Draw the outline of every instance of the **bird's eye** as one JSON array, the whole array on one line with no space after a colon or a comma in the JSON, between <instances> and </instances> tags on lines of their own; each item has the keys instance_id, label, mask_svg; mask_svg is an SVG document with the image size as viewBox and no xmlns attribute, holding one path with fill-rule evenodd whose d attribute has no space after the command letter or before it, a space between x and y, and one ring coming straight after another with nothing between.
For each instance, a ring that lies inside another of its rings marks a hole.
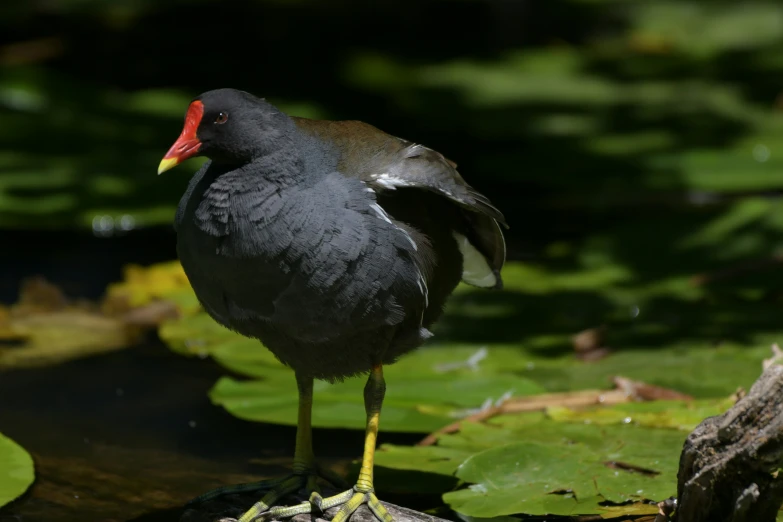
<instances>
[{"instance_id":1,"label":"bird's eye","mask_svg":"<svg viewBox=\"0 0 783 522\"><path fill-rule=\"evenodd\" d=\"M220 112L217 116L214 121L215 124L223 124L227 122L228 118L228 113L226 112Z\"/></svg>"}]
</instances>

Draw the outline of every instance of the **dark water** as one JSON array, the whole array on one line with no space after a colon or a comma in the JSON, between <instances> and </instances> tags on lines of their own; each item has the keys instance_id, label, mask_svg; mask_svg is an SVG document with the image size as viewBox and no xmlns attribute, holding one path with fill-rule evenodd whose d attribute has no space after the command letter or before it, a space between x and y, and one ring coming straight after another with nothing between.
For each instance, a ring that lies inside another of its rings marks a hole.
<instances>
[{"instance_id":1,"label":"dark water","mask_svg":"<svg viewBox=\"0 0 783 522\"><path fill-rule=\"evenodd\" d=\"M0 372L0 430L29 450L35 459L37 480L25 496L0 511L0 521L60 522L73 521L84 522L177 521L184 501L217 486L286 474L293 451L294 428L237 420L209 402L206 392L225 371L210 360L187 359L172 353L152 335L147 343L125 350L48 367ZM20 278L40 274L59 285L71 296L98 297L108 283L120 278L122 264L132 262L145 264L175 258L173 235L166 229L140 231L121 238L97 238L84 234L2 232L5 244L26 244L23 250L1 252L0 300L8 303L15 299ZM314 441L317 456L340 472L348 472L351 460L361 454L363 434L357 431L315 430ZM416 435L382 434L381 442L410 443L420 438ZM387 495L384 499L415 505Z\"/></svg>"}]
</instances>

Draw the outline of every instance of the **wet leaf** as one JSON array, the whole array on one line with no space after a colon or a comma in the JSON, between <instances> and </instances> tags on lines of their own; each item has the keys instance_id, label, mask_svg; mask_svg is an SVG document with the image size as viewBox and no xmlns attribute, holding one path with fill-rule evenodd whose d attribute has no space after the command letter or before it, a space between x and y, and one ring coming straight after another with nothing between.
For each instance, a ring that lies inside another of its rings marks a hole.
<instances>
[{"instance_id":1,"label":"wet leaf","mask_svg":"<svg viewBox=\"0 0 783 522\"><path fill-rule=\"evenodd\" d=\"M679 456L687 432L675 429L664 429L621 422L609 425L564 421L541 412L497 416L484 423L464 423L458 433L439 436L437 446L398 447L386 444L380 448L376 462L380 467L429 473L458 478L468 483L466 488L444 494L444 500L462 515L489 517L519 513L569 515L602 513L601 502L623 503L627 501L660 500L674 493ZM622 404L632 411L641 410L674 412L678 410L693 411L693 406L678 400L658 403ZM639 504L629 504L627 513L622 511L624 506L616 506L612 512L618 515L634 513ZM570 495L557 495L552 492L571 490ZM718 400L702 408L718 408Z\"/></svg>"},{"instance_id":2,"label":"wet leaf","mask_svg":"<svg viewBox=\"0 0 783 522\"><path fill-rule=\"evenodd\" d=\"M680 450L686 434L671 430L640 429L632 426L618 427L608 430L592 425L582 425L580 430L570 430L567 437L554 438L547 442L526 441L508 444L480 452L467 459L456 471L457 477L470 483L468 488L445 494L443 499L459 512L473 516L488 517L518 513L533 514L586 514L598 512L598 501L624 502L628 500L659 500L676 493L676 474ZM569 491L570 495L557 495L553 501L554 492ZM650 470L645 473L631 470Z\"/></svg>"},{"instance_id":3,"label":"wet leaf","mask_svg":"<svg viewBox=\"0 0 783 522\"><path fill-rule=\"evenodd\" d=\"M34 479L34 465L31 457L22 447L0 433L0 508L23 494L32 483Z\"/></svg>"},{"instance_id":4,"label":"wet leaf","mask_svg":"<svg viewBox=\"0 0 783 522\"><path fill-rule=\"evenodd\" d=\"M722 414L730 408L737 401L733 397L720 400L703 400L690 402L682 401L660 401L622 404L609 407L597 407L579 410L560 407L548 408L547 413L552 419L563 422L577 422L601 425L609 425L630 424L649 427L662 428L673 428L690 433L705 418Z\"/></svg>"},{"instance_id":5,"label":"wet leaf","mask_svg":"<svg viewBox=\"0 0 783 522\"><path fill-rule=\"evenodd\" d=\"M264 377L271 371L285 370L283 365L257 340L242 336L220 325L204 312L165 323L159 328L159 335L175 352L190 356L206 357L211 356L232 371L252 377Z\"/></svg>"},{"instance_id":6,"label":"wet leaf","mask_svg":"<svg viewBox=\"0 0 783 522\"><path fill-rule=\"evenodd\" d=\"M104 310L110 311L123 310L141 307L160 300L165 300L174 303L180 311L187 314L194 313L199 310L199 304L187 277L178 260L144 267L136 265L129 265L125 267L122 281L109 285L103 304Z\"/></svg>"},{"instance_id":7,"label":"wet leaf","mask_svg":"<svg viewBox=\"0 0 783 522\"><path fill-rule=\"evenodd\" d=\"M9 308L0 307L0 367L33 366L61 362L75 358L122 349L137 343L148 330L183 313L195 313L198 309L198 303L179 263L171 262L146 267L130 266L126 268L124 280L109 287L102 301L98 303L68 298L58 287L40 277L35 277L22 281L18 302Z\"/></svg>"},{"instance_id":8,"label":"wet leaf","mask_svg":"<svg viewBox=\"0 0 783 522\"><path fill-rule=\"evenodd\" d=\"M468 347L432 345L421 349L386 367L387 394L383 409L383 430L422 432L432 431L481 406L488 400L497 400L506 394L525 395L543 392L542 387L509 371L519 362L518 351L504 348L485 350ZM240 418L258 421L291 424L296 422L297 395L292 371L281 364L259 341L243 337L219 325L204 313L164 323L159 330L161 338L174 350L185 355L213 358L228 369L240 374L260 379L256 381L240 381L229 378L221 379L210 393L212 400ZM334 384L317 381L315 387L313 426L364 429L365 419L363 397L364 377L358 377Z\"/></svg>"},{"instance_id":9,"label":"wet leaf","mask_svg":"<svg viewBox=\"0 0 783 522\"><path fill-rule=\"evenodd\" d=\"M6 324L0 328L0 341L6 341L10 344L4 346L0 345L0 368L7 367L34 366L61 362L83 356L117 350L130 346L138 340L139 331L129 328L119 319L109 318L96 313L83 310L65 310L55 312L10 318Z\"/></svg>"},{"instance_id":10,"label":"wet leaf","mask_svg":"<svg viewBox=\"0 0 783 522\"><path fill-rule=\"evenodd\" d=\"M613 518L625 516L642 515L654 515L658 514L659 510L656 503L644 502L635 502L630 504L626 504L606 506L601 506L599 509L600 515L604 518ZM654 522L654 520L650 520L649 522Z\"/></svg>"},{"instance_id":11,"label":"wet leaf","mask_svg":"<svg viewBox=\"0 0 783 522\"><path fill-rule=\"evenodd\" d=\"M540 392L541 388L530 381L513 375L486 375L467 373L458 376L438 374L425 366L417 364L417 354L412 354L404 364L390 366L385 372L387 391L382 414L382 430L427 433L448 424L468 410L480 407L487 399L497 399L511 391L524 394ZM228 377L222 378L210 392L211 400L238 417L249 420L287 424L295 424L298 398L291 370L267 371L265 380L239 381ZM313 426L334 427L365 429L365 419L363 392L365 378L353 378L341 383L332 384L317 381L314 390ZM451 355L444 349L444 359Z\"/></svg>"},{"instance_id":12,"label":"wet leaf","mask_svg":"<svg viewBox=\"0 0 783 522\"><path fill-rule=\"evenodd\" d=\"M748 388L761 373L762 360L769 355L769 343L760 342L749 346L729 344L717 348L713 346L677 343L655 349L637 349L614 353L601 361L585 364L566 358L538 358L518 373L553 391L564 391L577 389L606 387L612 376L619 375L689 394L698 398L725 397L736 391L738 387ZM770 343L776 338L769 336Z\"/></svg>"},{"instance_id":13,"label":"wet leaf","mask_svg":"<svg viewBox=\"0 0 783 522\"><path fill-rule=\"evenodd\" d=\"M476 452L465 448L452 448L440 446L413 447L385 444L380 446L376 452L375 462L378 466L397 469L417 470L442 475L453 476L458 466Z\"/></svg>"}]
</instances>

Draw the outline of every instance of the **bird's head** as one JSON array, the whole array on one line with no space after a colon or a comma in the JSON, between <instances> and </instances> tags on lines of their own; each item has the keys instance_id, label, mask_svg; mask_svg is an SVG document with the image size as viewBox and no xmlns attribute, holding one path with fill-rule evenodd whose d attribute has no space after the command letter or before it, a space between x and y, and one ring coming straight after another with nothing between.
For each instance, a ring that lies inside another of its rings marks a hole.
<instances>
[{"instance_id":1,"label":"bird's head","mask_svg":"<svg viewBox=\"0 0 783 522\"><path fill-rule=\"evenodd\" d=\"M182 132L163 158L158 169L159 175L189 158L199 156L205 156L211 159L229 163L242 164L269 151L282 134L282 124L286 118L284 114L265 101L246 92L234 89L219 89L206 92L195 98L188 107Z\"/></svg>"}]
</instances>

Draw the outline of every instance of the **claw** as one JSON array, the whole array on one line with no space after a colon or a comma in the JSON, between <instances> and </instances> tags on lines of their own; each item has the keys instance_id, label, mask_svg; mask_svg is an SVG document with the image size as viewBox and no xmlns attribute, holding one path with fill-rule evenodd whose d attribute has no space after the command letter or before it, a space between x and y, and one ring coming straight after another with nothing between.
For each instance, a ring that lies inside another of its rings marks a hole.
<instances>
[{"instance_id":1,"label":"claw","mask_svg":"<svg viewBox=\"0 0 783 522\"><path fill-rule=\"evenodd\" d=\"M393 522L393 518L388 512L385 507L381 504L379 500L375 494L371 492L368 495L368 506L373 513L380 521L385 522Z\"/></svg>"},{"instance_id":2,"label":"claw","mask_svg":"<svg viewBox=\"0 0 783 522\"><path fill-rule=\"evenodd\" d=\"M350 517L358 508L360 506L367 501L367 494L359 492L352 492L352 495L348 501L343 504L337 514L333 517L332 522L346 522Z\"/></svg>"},{"instance_id":3,"label":"claw","mask_svg":"<svg viewBox=\"0 0 783 522\"><path fill-rule=\"evenodd\" d=\"M317 509L319 513L324 513L323 502L323 498L318 491L312 491L311 496L310 494L309 502L313 507Z\"/></svg>"}]
</instances>

